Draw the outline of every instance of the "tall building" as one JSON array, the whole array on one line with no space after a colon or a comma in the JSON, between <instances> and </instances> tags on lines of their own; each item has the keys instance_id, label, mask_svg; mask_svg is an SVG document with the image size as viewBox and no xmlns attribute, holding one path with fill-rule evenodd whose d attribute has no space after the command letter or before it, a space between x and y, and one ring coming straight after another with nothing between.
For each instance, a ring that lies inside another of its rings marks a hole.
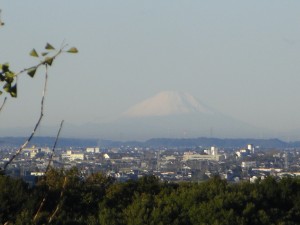
<instances>
[{"instance_id":1,"label":"tall building","mask_svg":"<svg viewBox=\"0 0 300 225\"><path fill-rule=\"evenodd\" d=\"M251 152L249 153L254 154L254 150L255 152L253 144L248 144L247 149Z\"/></svg>"}]
</instances>

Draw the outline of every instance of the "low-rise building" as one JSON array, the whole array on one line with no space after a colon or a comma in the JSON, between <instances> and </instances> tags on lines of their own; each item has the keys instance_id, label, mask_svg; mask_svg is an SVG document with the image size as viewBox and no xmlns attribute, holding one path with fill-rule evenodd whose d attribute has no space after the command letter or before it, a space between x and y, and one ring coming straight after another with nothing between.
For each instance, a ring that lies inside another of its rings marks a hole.
<instances>
[{"instance_id":1,"label":"low-rise building","mask_svg":"<svg viewBox=\"0 0 300 225\"><path fill-rule=\"evenodd\" d=\"M65 153L61 154L62 159L66 159L70 161L80 160L84 160L85 156L83 153L79 152L75 152L71 150L69 150Z\"/></svg>"},{"instance_id":2,"label":"low-rise building","mask_svg":"<svg viewBox=\"0 0 300 225\"><path fill-rule=\"evenodd\" d=\"M253 168L257 166L257 165L256 161L244 161L241 163L241 167L244 168Z\"/></svg>"},{"instance_id":3,"label":"low-rise building","mask_svg":"<svg viewBox=\"0 0 300 225\"><path fill-rule=\"evenodd\" d=\"M98 147L88 147L87 149L86 147L86 152L89 153L100 153L100 148Z\"/></svg>"},{"instance_id":4,"label":"low-rise building","mask_svg":"<svg viewBox=\"0 0 300 225\"><path fill-rule=\"evenodd\" d=\"M223 157L225 156L218 154L218 148L217 148L213 146L208 150L204 150L204 152L207 154L200 154L193 152L185 152L183 156L183 161L194 160L204 160L215 161L219 161L225 158Z\"/></svg>"}]
</instances>

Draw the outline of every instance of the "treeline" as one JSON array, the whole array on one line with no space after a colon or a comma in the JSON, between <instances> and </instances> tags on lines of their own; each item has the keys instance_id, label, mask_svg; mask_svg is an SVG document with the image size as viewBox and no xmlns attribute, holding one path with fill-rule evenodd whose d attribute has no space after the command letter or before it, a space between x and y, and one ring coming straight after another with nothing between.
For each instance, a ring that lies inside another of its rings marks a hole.
<instances>
[{"instance_id":1,"label":"treeline","mask_svg":"<svg viewBox=\"0 0 300 225\"><path fill-rule=\"evenodd\" d=\"M276 224L280 225L299 224L300 218L300 178L284 178L278 181L273 177L269 177L263 180L259 180L255 183L243 182L236 184L229 183L217 177L201 183L166 183L153 176L147 176L135 181L130 181L122 183L115 182L115 180L100 173L94 174L85 179L81 179L80 172L75 167L68 171L53 169L49 170L46 177L40 179L35 187L30 188L23 181L0 175L0 224L73 224L85 224L89 225L98 224L120 225L125 224L151 224L155 225L172 224L216 224L240 225L245 224Z\"/></svg>"}]
</instances>

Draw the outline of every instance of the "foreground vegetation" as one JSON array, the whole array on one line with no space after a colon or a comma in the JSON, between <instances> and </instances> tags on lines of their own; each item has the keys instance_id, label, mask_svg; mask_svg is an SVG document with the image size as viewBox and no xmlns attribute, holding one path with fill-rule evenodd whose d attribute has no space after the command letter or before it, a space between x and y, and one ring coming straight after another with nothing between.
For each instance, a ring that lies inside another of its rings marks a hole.
<instances>
[{"instance_id":1,"label":"foreground vegetation","mask_svg":"<svg viewBox=\"0 0 300 225\"><path fill-rule=\"evenodd\" d=\"M153 176L144 177L138 180L121 183L116 183L113 179L102 174L93 174L84 180L80 178L80 172L74 168L67 171L50 169L46 177L38 181L37 185L31 188L20 180L13 179L4 175L0 175L0 224L86 224L90 225L97 224L151 224L155 225L160 224L244 224L299 224L300 218L300 178L287 178L277 181L272 177L253 183L244 182L237 184L231 184L217 177L202 183L163 183Z\"/></svg>"}]
</instances>

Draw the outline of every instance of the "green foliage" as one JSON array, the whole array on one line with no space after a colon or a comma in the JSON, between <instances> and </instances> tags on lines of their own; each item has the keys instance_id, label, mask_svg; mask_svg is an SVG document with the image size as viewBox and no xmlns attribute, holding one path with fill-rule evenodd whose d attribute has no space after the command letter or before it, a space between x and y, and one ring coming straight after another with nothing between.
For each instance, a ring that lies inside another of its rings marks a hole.
<instances>
[{"instance_id":1,"label":"green foliage","mask_svg":"<svg viewBox=\"0 0 300 225\"><path fill-rule=\"evenodd\" d=\"M14 220L16 215L18 215L23 212L22 211L26 201L30 200L30 191L25 183L20 180L16 180L6 176L2 175L0 175L0 224L1 224L7 221L12 221Z\"/></svg>"},{"instance_id":2,"label":"green foliage","mask_svg":"<svg viewBox=\"0 0 300 225\"><path fill-rule=\"evenodd\" d=\"M22 181L12 179L3 175L0 178L0 225L8 221L12 224L33 224L32 219L40 202L47 192L45 203L34 224L46 224L56 208L61 205L51 224L128 224L132 225L143 224L159 225L168 224L217 224L244 225L249 224L253 225L268 224L299 224L300 218L300 178L285 178L278 181L272 177L253 183L244 182L237 184L231 184L217 177L201 183L181 183L177 184L160 182L156 177L151 176L142 178L136 181L130 181L123 183L117 183L111 178L99 173L93 174L82 180L79 169L73 168L69 170L62 170L50 169L45 177L33 189L29 189ZM67 184L63 183L67 176ZM63 189L65 194L61 195Z\"/></svg>"},{"instance_id":3,"label":"green foliage","mask_svg":"<svg viewBox=\"0 0 300 225\"><path fill-rule=\"evenodd\" d=\"M126 219L126 224L132 225L143 224L150 224L151 214L152 211L154 207L154 201L153 197L149 194L144 193L140 194L136 193L135 194L133 198L133 202L124 210L124 214Z\"/></svg>"},{"instance_id":4,"label":"green foliage","mask_svg":"<svg viewBox=\"0 0 300 225\"><path fill-rule=\"evenodd\" d=\"M77 48L73 47L68 50L67 51L67 52L72 53L78 53L78 52Z\"/></svg>"},{"instance_id":5,"label":"green foliage","mask_svg":"<svg viewBox=\"0 0 300 225\"><path fill-rule=\"evenodd\" d=\"M39 56L36 50L34 49L32 49L32 51L30 53L31 56L36 57L38 58Z\"/></svg>"},{"instance_id":6,"label":"green foliage","mask_svg":"<svg viewBox=\"0 0 300 225\"><path fill-rule=\"evenodd\" d=\"M11 71L8 63L4 63L6 64L0 64L0 82L4 83L2 90L0 88L0 94L4 93L2 92L4 91L8 93L13 97L17 97L17 85L15 81L15 73L12 71Z\"/></svg>"},{"instance_id":7,"label":"green foliage","mask_svg":"<svg viewBox=\"0 0 300 225\"><path fill-rule=\"evenodd\" d=\"M47 43L45 47L46 50L55 50L55 49L51 44Z\"/></svg>"}]
</instances>

